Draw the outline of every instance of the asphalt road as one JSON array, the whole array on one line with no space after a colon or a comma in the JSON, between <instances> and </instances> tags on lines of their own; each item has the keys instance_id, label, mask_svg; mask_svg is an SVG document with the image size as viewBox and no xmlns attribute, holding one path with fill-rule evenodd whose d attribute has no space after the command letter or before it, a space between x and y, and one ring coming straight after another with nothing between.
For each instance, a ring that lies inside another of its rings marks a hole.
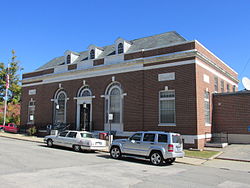
<instances>
[{"instance_id":1,"label":"asphalt road","mask_svg":"<svg viewBox=\"0 0 250 188\"><path fill-rule=\"evenodd\" d=\"M6 188L19 187L27 188L42 187L70 187L74 188L79 187L117 187L121 188L126 187L190 187L218 187L222 188L235 187L250 187L250 172L246 170L232 170L225 168L219 168L217 164L213 167L210 167L214 165L196 166L174 163L173 165L158 167L150 165L147 161L136 160L127 158L122 160L112 160L107 153L77 153L69 149L55 148L49 148L42 144L16 140L0 137L0 160L0 187Z\"/></svg>"}]
</instances>

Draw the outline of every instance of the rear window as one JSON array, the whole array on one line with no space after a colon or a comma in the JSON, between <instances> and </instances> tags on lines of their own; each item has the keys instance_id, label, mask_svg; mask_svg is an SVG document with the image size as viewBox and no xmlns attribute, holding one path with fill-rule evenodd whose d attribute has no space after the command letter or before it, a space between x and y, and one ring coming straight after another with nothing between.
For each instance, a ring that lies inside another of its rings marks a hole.
<instances>
[{"instance_id":1,"label":"rear window","mask_svg":"<svg viewBox=\"0 0 250 188\"><path fill-rule=\"evenodd\" d=\"M93 138L92 134L86 133L80 133L81 137L84 138Z\"/></svg>"},{"instance_id":2,"label":"rear window","mask_svg":"<svg viewBox=\"0 0 250 188\"><path fill-rule=\"evenodd\" d=\"M155 134L149 133L145 133L144 136L143 141L150 142L154 142L155 136Z\"/></svg>"},{"instance_id":3,"label":"rear window","mask_svg":"<svg viewBox=\"0 0 250 188\"><path fill-rule=\"evenodd\" d=\"M164 134L158 134L158 142L168 143L168 136Z\"/></svg>"},{"instance_id":4,"label":"rear window","mask_svg":"<svg viewBox=\"0 0 250 188\"><path fill-rule=\"evenodd\" d=\"M59 134L59 136L64 137L66 136L68 132L66 131L62 132Z\"/></svg>"},{"instance_id":5,"label":"rear window","mask_svg":"<svg viewBox=\"0 0 250 188\"><path fill-rule=\"evenodd\" d=\"M72 138L76 138L77 132L71 132L66 136Z\"/></svg>"},{"instance_id":6,"label":"rear window","mask_svg":"<svg viewBox=\"0 0 250 188\"><path fill-rule=\"evenodd\" d=\"M177 143L181 144L182 142L181 136L179 135L173 135L172 137L173 143Z\"/></svg>"}]
</instances>

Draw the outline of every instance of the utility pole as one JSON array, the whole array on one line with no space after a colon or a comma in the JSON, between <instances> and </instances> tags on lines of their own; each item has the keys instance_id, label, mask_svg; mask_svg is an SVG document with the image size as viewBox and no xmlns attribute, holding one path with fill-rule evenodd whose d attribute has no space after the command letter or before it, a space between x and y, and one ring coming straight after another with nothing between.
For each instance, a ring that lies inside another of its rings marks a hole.
<instances>
[{"instance_id":1,"label":"utility pole","mask_svg":"<svg viewBox=\"0 0 250 188\"><path fill-rule=\"evenodd\" d=\"M6 88L5 95L4 110L4 120L3 125L5 125L6 121L7 106L8 95L9 81L9 62L8 64L6 78Z\"/></svg>"},{"instance_id":2,"label":"utility pole","mask_svg":"<svg viewBox=\"0 0 250 188\"><path fill-rule=\"evenodd\" d=\"M9 79L10 81L9 74L9 62L8 62L6 74L6 88L5 95L4 110L4 120L3 125L5 125L6 121L7 106L8 94L9 84L10 86ZM14 62L16 57L15 55L15 51L13 49L12 52L12 63Z\"/></svg>"}]
</instances>

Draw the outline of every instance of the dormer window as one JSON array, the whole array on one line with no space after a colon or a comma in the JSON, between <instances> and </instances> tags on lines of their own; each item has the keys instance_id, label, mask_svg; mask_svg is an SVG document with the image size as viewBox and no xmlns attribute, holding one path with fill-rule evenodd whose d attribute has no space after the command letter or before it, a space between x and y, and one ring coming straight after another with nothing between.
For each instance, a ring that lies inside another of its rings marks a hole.
<instances>
[{"instance_id":1,"label":"dormer window","mask_svg":"<svg viewBox=\"0 0 250 188\"><path fill-rule=\"evenodd\" d=\"M95 50L93 48L90 52L90 59L95 59Z\"/></svg>"},{"instance_id":2,"label":"dormer window","mask_svg":"<svg viewBox=\"0 0 250 188\"><path fill-rule=\"evenodd\" d=\"M67 55L67 64L70 64L71 62L71 56L69 55Z\"/></svg>"},{"instance_id":3,"label":"dormer window","mask_svg":"<svg viewBox=\"0 0 250 188\"><path fill-rule=\"evenodd\" d=\"M130 41L124 40L125 39L118 37L120 38L116 39L115 44L115 48L116 54L120 54L127 53L132 44Z\"/></svg>"},{"instance_id":4,"label":"dormer window","mask_svg":"<svg viewBox=\"0 0 250 188\"><path fill-rule=\"evenodd\" d=\"M118 46L118 54L120 54L124 52L124 48L122 43L119 43Z\"/></svg>"},{"instance_id":5,"label":"dormer window","mask_svg":"<svg viewBox=\"0 0 250 188\"><path fill-rule=\"evenodd\" d=\"M80 56L80 54L79 53L68 50L64 52L64 61L65 63L64 64L68 65L66 64L71 64L75 62Z\"/></svg>"}]
</instances>

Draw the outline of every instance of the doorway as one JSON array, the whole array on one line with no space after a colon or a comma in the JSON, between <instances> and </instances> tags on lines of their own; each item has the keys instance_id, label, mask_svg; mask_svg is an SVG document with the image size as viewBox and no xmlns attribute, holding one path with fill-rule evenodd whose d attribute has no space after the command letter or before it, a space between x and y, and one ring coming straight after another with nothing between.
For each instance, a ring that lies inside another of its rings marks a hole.
<instances>
[{"instance_id":1,"label":"doorway","mask_svg":"<svg viewBox=\"0 0 250 188\"><path fill-rule=\"evenodd\" d=\"M80 104L80 130L89 131L91 131L91 113L90 115L91 109L91 104Z\"/></svg>"}]
</instances>

